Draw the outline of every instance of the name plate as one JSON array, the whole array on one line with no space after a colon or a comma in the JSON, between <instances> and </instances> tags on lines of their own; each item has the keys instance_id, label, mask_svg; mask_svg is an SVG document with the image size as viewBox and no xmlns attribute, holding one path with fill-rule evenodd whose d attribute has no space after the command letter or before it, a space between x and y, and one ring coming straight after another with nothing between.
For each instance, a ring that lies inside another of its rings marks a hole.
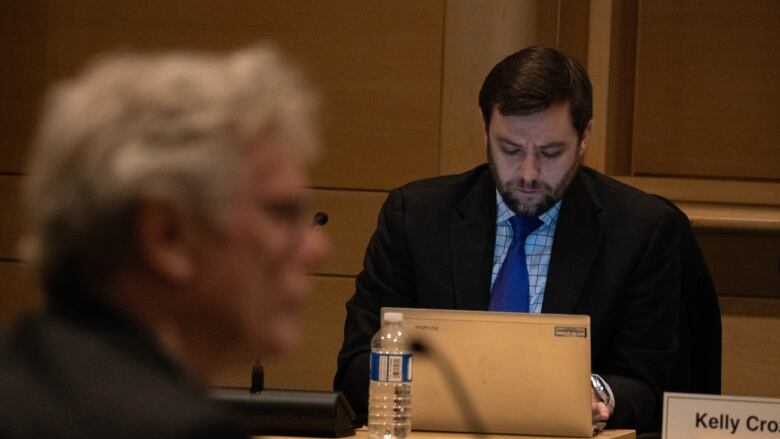
<instances>
[{"instance_id":1,"label":"name plate","mask_svg":"<svg viewBox=\"0 0 780 439\"><path fill-rule=\"evenodd\" d=\"M675 393L664 393L662 439L706 439L736 438L759 439L769 438L780 439L780 399Z\"/></svg>"}]
</instances>

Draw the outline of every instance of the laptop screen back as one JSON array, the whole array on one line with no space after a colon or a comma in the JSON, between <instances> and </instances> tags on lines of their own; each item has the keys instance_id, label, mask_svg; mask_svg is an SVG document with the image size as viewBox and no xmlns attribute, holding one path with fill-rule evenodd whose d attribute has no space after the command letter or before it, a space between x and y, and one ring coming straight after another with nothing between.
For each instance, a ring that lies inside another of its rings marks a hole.
<instances>
[{"instance_id":1,"label":"laptop screen back","mask_svg":"<svg viewBox=\"0 0 780 439\"><path fill-rule=\"evenodd\" d=\"M397 308L383 308L382 312L401 312L404 316L404 326L411 339L424 349L414 355L412 394L412 428L418 430L588 437L592 436L590 375L590 321L588 316ZM465 395L459 394L457 382ZM470 402L472 414L466 413ZM476 417L477 422L469 422L470 417Z\"/></svg>"}]
</instances>

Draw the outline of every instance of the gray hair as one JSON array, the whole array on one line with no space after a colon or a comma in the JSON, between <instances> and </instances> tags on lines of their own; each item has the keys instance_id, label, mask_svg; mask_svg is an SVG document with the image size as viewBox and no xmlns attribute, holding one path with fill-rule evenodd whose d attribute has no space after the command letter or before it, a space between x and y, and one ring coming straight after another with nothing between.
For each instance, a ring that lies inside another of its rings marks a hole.
<instances>
[{"instance_id":1,"label":"gray hair","mask_svg":"<svg viewBox=\"0 0 780 439\"><path fill-rule=\"evenodd\" d=\"M37 142L34 147L25 194L29 231L22 245L23 256L34 263L49 291L65 277L85 288L85 279L97 280L110 274L119 263L135 253L131 227L135 206L146 197L163 197L194 214L213 221L226 197L243 149L250 142L272 141L290 147L304 159L311 158L318 148L312 121L316 98L298 73L270 46L261 45L222 56L199 53L178 53L154 55L112 55L95 60L79 77L59 84L49 93Z\"/></svg>"}]
</instances>

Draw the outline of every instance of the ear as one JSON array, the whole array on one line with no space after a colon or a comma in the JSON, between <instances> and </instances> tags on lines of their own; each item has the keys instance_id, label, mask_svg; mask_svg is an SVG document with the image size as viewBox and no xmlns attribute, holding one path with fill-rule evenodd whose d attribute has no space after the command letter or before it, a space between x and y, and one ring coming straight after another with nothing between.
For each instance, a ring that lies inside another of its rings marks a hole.
<instances>
[{"instance_id":1,"label":"ear","mask_svg":"<svg viewBox=\"0 0 780 439\"><path fill-rule=\"evenodd\" d=\"M134 228L136 246L139 254L140 263L146 268L172 283L185 283L191 280L193 276L195 264L194 242L195 238L192 221L188 219L170 201L156 200L147 200L142 202L136 213Z\"/></svg>"},{"instance_id":2,"label":"ear","mask_svg":"<svg viewBox=\"0 0 780 439\"><path fill-rule=\"evenodd\" d=\"M488 145L489 127L484 118L484 116L481 110L481 107L477 106L477 111L478 119L480 122L481 127L482 125L482 130L484 145Z\"/></svg>"},{"instance_id":3,"label":"ear","mask_svg":"<svg viewBox=\"0 0 780 439\"><path fill-rule=\"evenodd\" d=\"M582 138L580 142L579 149L580 156L584 155L585 151L586 150L590 140L592 128L593 120L592 118L588 123L583 133Z\"/></svg>"}]
</instances>

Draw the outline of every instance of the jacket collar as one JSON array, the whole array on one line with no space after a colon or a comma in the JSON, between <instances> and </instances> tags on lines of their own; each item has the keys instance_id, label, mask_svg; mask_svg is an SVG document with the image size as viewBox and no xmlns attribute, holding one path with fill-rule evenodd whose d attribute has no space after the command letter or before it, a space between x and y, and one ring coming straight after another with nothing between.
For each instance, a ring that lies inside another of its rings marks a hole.
<instances>
[{"instance_id":1,"label":"jacket collar","mask_svg":"<svg viewBox=\"0 0 780 439\"><path fill-rule=\"evenodd\" d=\"M495 185L487 165L482 165L477 171L476 181L456 207L450 226L450 240L455 298L455 308L467 310L487 310L489 302L489 292L495 236L496 207L495 194Z\"/></svg>"},{"instance_id":2,"label":"jacket collar","mask_svg":"<svg viewBox=\"0 0 780 439\"><path fill-rule=\"evenodd\" d=\"M554 239L552 252L545 290L542 313L574 313L579 298L585 288L588 275L602 243L603 229L599 214L602 208L593 188L591 181L585 170L581 168L564 195Z\"/></svg>"}]
</instances>

